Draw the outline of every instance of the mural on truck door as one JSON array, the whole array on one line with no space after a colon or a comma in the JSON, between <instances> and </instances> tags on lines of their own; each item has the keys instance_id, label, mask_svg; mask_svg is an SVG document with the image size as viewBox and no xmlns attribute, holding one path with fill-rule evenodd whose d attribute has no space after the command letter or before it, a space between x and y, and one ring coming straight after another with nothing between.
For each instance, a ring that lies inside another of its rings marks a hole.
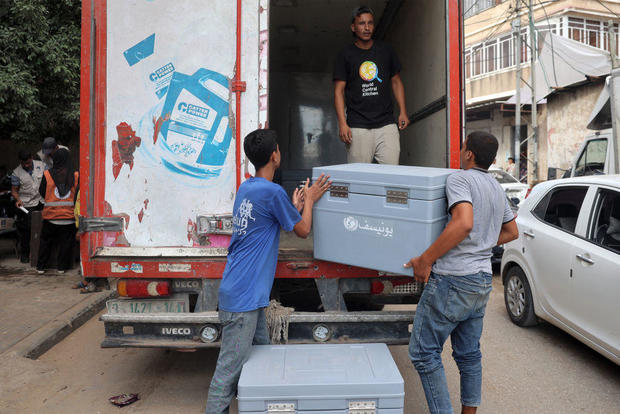
<instances>
[{"instance_id":1,"label":"mural on truck door","mask_svg":"<svg viewBox=\"0 0 620 414\"><path fill-rule=\"evenodd\" d=\"M228 247L228 236L214 236L199 239L195 233L197 215L231 214L235 190L234 97L229 88L235 71L236 7L231 0L212 0L207 2L194 0L107 0L107 68L105 201L109 214L126 216L126 227L122 235L108 234L103 244L107 246L185 246ZM245 14L244 30L256 29L256 34L244 35L243 39L249 41L243 57L254 54L258 62L258 2L254 1L254 10ZM247 79L249 88L256 87L243 97L258 103L258 80ZM256 73L259 68L247 67Z\"/></svg>"}]
</instances>

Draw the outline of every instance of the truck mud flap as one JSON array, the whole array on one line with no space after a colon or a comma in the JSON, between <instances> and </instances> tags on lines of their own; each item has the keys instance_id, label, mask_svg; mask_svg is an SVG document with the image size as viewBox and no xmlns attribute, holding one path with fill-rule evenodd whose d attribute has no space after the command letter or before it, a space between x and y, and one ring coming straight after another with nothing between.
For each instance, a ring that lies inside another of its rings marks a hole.
<instances>
[{"instance_id":1,"label":"truck mud flap","mask_svg":"<svg viewBox=\"0 0 620 414\"><path fill-rule=\"evenodd\" d=\"M105 314L100 317L105 327L105 338L101 345L104 348L127 347L140 347L185 349L216 347L220 345L221 326L216 312L204 312L192 314ZM295 344L320 342L325 343L368 343L377 342L391 344L408 344L415 311L381 311L379 312L296 312L290 315L288 321L288 343Z\"/></svg>"}]
</instances>

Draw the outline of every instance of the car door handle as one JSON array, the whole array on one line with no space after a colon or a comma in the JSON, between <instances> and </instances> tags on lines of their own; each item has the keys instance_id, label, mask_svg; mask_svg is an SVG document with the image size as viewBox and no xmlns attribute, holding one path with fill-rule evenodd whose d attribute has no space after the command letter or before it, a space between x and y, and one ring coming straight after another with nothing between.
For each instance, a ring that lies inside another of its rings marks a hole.
<instances>
[{"instance_id":1,"label":"car door handle","mask_svg":"<svg viewBox=\"0 0 620 414\"><path fill-rule=\"evenodd\" d=\"M589 264L595 264L594 260L591 259L582 255L579 254L575 256L582 261Z\"/></svg>"},{"instance_id":2,"label":"car door handle","mask_svg":"<svg viewBox=\"0 0 620 414\"><path fill-rule=\"evenodd\" d=\"M535 237L534 233L526 231L523 231L523 234L528 237L534 239Z\"/></svg>"}]
</instances>

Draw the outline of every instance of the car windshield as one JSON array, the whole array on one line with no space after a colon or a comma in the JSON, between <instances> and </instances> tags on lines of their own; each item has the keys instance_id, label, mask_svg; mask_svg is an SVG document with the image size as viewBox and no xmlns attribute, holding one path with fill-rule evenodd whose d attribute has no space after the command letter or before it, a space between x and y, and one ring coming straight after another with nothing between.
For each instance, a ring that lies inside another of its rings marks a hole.
<instances>
[{"instance_id":1,"label":"car windshield","mask_svg":"<svg viewBox=\"0 0 620 414\"><path fill-rule=\"evenodd\" d=\"M508 173L501 170L489 170L489 173L501 184L519 183L518 182L518 181Z\"/></svg>"}]
</instances>

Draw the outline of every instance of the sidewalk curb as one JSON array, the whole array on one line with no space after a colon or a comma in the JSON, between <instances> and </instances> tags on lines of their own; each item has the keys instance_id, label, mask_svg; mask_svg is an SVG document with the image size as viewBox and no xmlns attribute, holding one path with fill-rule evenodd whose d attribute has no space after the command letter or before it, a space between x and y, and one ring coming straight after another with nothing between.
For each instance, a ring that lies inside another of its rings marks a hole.
<instances>
[{"instance_id":1,"label":"sidewalk curb","mask_svg":"<svg viewBox=\"0 0 620 414\"><path fill-rule=\"evenodd\" d=\"M36 359L62 340L102 310L105 306L107 300L114 298L118 293L114 290L106 290L106 291L88 294L86 298L58 316L50 322L29 335L25 338L5 351L4 353L15 353L20 356L32 359Z\"/></svg>"}]
</instances>

